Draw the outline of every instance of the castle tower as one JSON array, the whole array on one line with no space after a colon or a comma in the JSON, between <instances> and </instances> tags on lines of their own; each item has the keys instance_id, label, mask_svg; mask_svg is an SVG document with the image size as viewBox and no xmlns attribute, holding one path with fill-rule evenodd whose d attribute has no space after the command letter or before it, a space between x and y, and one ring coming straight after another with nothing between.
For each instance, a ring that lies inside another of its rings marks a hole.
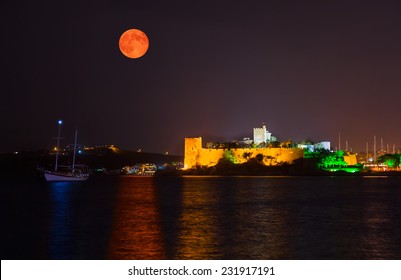
<instances>
[{"instance_id":1,"label":"castle tower","mask_svg":"<svg viewBox=\"0 0 401 280\"><path fill-rule=\"evenodd\" d=\"M253 139L254 140L254 144L258 145L261 143L266 143L270 142L271 138L271 133L268 131L267 130L265 125L263 125L262 128L254 128L253 131L254 136Z\"/></svg>"},{"instance_id":2,"label":"castle tower","mask_svg":"<svg viewBox=\"0 0 401 280\"><path fill-rule=\"evenodd\" d=\"M184 151L184 169L189 169L194 167L200 164L199 161L200 155L202 148L202 139L201 137L198 137L194 138L185 138Z\"/></svg>"}]
</instances>

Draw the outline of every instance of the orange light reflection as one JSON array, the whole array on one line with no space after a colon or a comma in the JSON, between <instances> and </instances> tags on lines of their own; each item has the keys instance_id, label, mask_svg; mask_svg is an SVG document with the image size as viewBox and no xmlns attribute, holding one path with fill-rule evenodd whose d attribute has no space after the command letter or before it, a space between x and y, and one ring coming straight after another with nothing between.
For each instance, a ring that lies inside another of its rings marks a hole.
<instances>
[{"instance_id":1,"label":"orange light reflection","mask_svg":"<svg viewBox=\"0 0 401 280\"><path fill-rule=\"evenodd\" d=\"M216 205L216 197L210 196L211 192L198 187L194 182L184 180L183 189L183 211L180 218L181 229L178 238L177 259L207 259L214 255L218 249L219 238L217 234L216 215L212 214L214 205Z\"/></svg>"},{"instance_id":2,"label":"orange light reflection","mask_svg":"<svg viewBox=\"0 0 401 280\"><path fill-rule=\"evenodd\" d=\"M165 259L165 252L163 240L161 232L159 210L156 202L155 189L152 177L122 177L119 182L112 230L109 247L108 255L109 259Z\"/></svg>"}]
</instances>

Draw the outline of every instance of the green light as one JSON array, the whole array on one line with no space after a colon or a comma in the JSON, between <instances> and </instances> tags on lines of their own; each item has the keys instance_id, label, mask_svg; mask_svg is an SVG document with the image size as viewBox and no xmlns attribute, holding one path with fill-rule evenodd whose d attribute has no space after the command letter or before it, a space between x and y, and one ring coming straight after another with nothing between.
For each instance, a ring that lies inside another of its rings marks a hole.
<instances>
[{"instance_id":1,"label":"green light","mask_svg":"<svg viewBox=\"0 0 401 280\"><path fill-rule=\"evenodd\" d=\"M399 166L400 164L400 156L396 154L386 154L384 155L383 155L378 158L378 162L386 165L391 168L395 168Z\"/></svg>"},{"instance_id":2,"label":"green light","mask_svg":"<svg viewBox=\"0 0 401 280\"><path fill-rule=\"evenodd\" d=\"M325 169L331 168L334 167L345 167L348 165L347 164L344 160L344 153L341 151L337 151L339 152L331 153L321 158L320 163L319 165Z\"/></svg>"},{"instance_id":3,"label":"green light","mask_svg":"<svg viewBox=\"0 0 401 280\"><path fill-rule=\"evenodd\" d=\"M359 167L350 166L350 167L335 168L325 169L331 172L335 172L342 171L349 173L355 173L360 172L361 168Z\"/></svg>"},{"instance_id":4,"label":"green light","mask_svg":"<svg viewBox=\"0 0 401 280\"><path fill-rule=\"evenodd\" d=\"M233 151L229 150L225 150L227 151L224 151L223 156L223 158L227 161L231 163L236 163L236 159L234 154Z\"/></svg>"}]
</instances>

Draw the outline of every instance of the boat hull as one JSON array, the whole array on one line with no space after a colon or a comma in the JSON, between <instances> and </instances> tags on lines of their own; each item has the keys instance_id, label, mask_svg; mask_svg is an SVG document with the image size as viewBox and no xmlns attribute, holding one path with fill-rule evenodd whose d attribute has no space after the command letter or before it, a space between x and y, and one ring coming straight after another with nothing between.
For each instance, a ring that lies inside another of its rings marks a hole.
<instances>
[{"instance_id":1,"label":"boat hull","mask_svg":"<svg viewBox=\"0 0 401 280\"><path fill-rule=\"evenodd\" d=\"M48 181L83 181L87 180L89 176L85 175L86 174L81 174L78 176L77 176L73 174L63 174L52 172L44 172L44 176L47 182Z\"/></svg>"}]
</instances>

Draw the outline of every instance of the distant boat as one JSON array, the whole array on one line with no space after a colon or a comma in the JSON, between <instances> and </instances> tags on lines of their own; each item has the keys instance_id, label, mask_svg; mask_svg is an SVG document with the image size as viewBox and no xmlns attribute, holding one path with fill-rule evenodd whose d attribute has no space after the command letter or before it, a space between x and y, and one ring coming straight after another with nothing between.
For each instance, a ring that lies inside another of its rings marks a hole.
<instances>
[{"instance_id":1,"label":"distant boat","mask_svg":"<svg viewBox=\"0 0 401 280\"><path fill-rule=\"evenodd\" d=\"M59 127L58 128L58 134L57 141L56 154L55 165L54 170L48 170L41 168L37 168L44 176L47 181L83 181L89 179L89 174L87 166L83 165L76 165L75 162L76 151L77 139L77 130L75 133L75 137L73 153L73 161L71 166L62 166L58 164L59 148L60 133L62 122L60 119L58 122Z\"/></svg>"}]
</instances>

